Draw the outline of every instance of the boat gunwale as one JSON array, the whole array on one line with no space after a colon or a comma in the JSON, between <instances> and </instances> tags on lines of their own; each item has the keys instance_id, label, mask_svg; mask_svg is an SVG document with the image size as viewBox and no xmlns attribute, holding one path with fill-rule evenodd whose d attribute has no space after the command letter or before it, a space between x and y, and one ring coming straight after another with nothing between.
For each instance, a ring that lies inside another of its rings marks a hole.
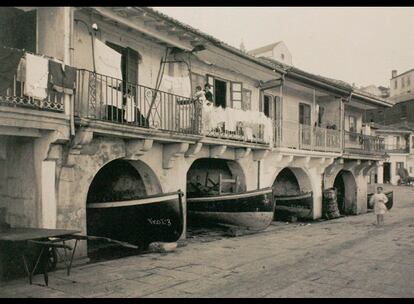
<instances>
[{"instance_id":1,"label":"boat gunwale","mask_svg":"<svg viewBox=\"0 0 414 304\"><path fill-rule=\"evenodd\" d=\"M92 209L113 208L122 207L139 206L158 202L161 203L172 199L176 199L180 200L182 195L180 191L172 192L160 194L152 195L142 198L130 200L118 201L106 202L88 203L85 208ZM159 201L155 201L158 199L163 199ZM148 200L148 202L142 202Z\"/></svg>"},{"instance_id":2,"label":"boat gunwale","mask_svg":"<svg viewBox=\"0 0 414 304\"><path fill-rule=\"evenodd\" d=\"M299 195L279 196L275 195L274 197L276 201L285 201L301 199L309 198L313 197L313 191L311 191L304 194Z\"/></svg>"},{"instance_id":3,"label":"boat gunwale","mask_svg":"<svg viewBox=\"0 0 414 304\"><path fill-rule=\"evenodd\" d=\"M221 195L209 196L197 197L187 198L186 201L189 202L201 202L218 201L234 199L243 198L259 195L265 194L269 193L273 191L271 187L267 188L265 188L261 189L248 191L239 193L232 193Z\"/></svg>"}]
</instances>

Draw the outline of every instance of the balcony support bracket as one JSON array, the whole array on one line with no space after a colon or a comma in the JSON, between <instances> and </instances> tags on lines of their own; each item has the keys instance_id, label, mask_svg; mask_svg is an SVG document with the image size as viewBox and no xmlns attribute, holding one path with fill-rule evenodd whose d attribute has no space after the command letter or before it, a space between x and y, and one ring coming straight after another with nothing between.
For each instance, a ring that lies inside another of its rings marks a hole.
<instances>
[{"instance_id":1,"label":"balcony support bracket","mask_svg":"<svg viewBox=\"0 0 414 304\"><path fill-rule=\"evenodd\" d=\"M165 144L163 147L163 169L170 169L172 168L175 161L177 159L185 154L189 148L189 144L187 143L176 143L172 144Z\"/></svg>"},{"instance_id":2,"label":"balcony support bracket","mask_svg":"<svg viewBox=\"0 0 414 304\"><path fill-rule=\"evenodd\" d=\"M237 148L239 149L235 149L235 159L237 160L242 159L246 157L250 154L251 150L251 148Z\"/></svg>"},{"instance_id":3,"label":"balcony support bracket","mask_svg":"<svg viewBox=\"0 0 414 304\"><path fill-rule=\"evenodd\" d=\"M254 150L253 153L253 160L256 161L260 161L262 160L268 155L269 151L270 150Z\"/></svg>"},{"instance_id":4,"label":"balcony support bracket","mask_svg":"<svg viewBox=\"0 0 414 304\"><path fill-rule=\"evenodd\" d=\"M210 158L217 158L219 157L226 151L227 147L226 145L216 145L214 146L210 146Z\"/></svg>"},{"instance_id":5,"label":"balcony support bracket","mask_svg":"<svg viewBox=\"0 0 414 304\"><path fill-rule=\"evenodd\" d=\"M150 151L153 145L153 140L151 139L134 139L132 140L127 140L125 143L125 148L126 156L123 158L130 160L136 160L147 152Z\"/></svg>"},{"instance_id":6,"label":"balcony support bracket","mask_svg":"<svg viewBox=\"0 0 414 304\"><path fill-rule=\"evenodd\" d=\"M196 144L191 144L190 143L189 148L185 154L185 157L194 157L201 151L203 144L201 143L194 143Z\"/></svg>"}]
</instances>

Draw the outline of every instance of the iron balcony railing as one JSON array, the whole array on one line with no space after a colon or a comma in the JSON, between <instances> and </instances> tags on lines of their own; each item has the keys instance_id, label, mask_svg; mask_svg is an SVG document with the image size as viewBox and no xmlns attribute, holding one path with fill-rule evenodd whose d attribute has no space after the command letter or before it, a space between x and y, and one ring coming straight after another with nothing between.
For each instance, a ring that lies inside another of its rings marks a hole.
<instances>
[{"instance_id":1,"label":"iron balcony railing","mask_svg":"<svg viewBox=\"0 0 414 304\"><path fill-rule=\"evenodd\" d=\"M385 146L384 139L377 136L371 136L353 132L345 131L344 136L345 150L348 150L348 152L352 152L368 154L385 154L386 150L385 151Z\"/></svg>"},{"instance_id":2,"label":"iron balcony railing","mask_svg":"<svg viewBox=\"0 0 414 304\"><path fill-rule=\"evenodd\" d=\"M64 93L60 93L48 88L46 89L47 97L41 100L25 95L25 76L24 69L22 68L17 70L13 76L13 79L10 85L5 89L0 92L0 105L4 105L16 107L29 108L40 110L59 112L65 112L64 103Z\"/></svg>"},{"instance_id":3,"label":"iron balcony railing","mask_svg":"<svg viewBox=\"0 0 414 304\"><path fill-rule=\"evenodd\" d=\"M241 121L236 123L236 129L229 128L226 121L221 122L212 128L207 130L203 128L203 110L201 106L197 108L191 98L185 97L118 79L86 70L81 69L77 71L77 80L75 100L75 115L79 117L112 122L122 124L187 134L196 134L219 138L255 143L268 143L264 138L264 126L259 124L251 124Z\"/></svg>"},{"instance_id":4,"label":"iron balcony railing","mask_svg":"<svg viewBox=\"0 0 414 304\"><path fill-rule=\"evenodd\" d=\"M337 130L310 126L301 124L296 121L283 121L279 120L274 122L274 147L283 147L297 149L316 151L333 152L342 152L341 135L341 131Z\"/></svg>"},{"instance_id":5,"label":"iron balcony railing","mask_svg":"<svg viewBox=\"0 0 414 304\"><path fill-rule=\"evenodd\" d=\"M189 98L161 91L145 86L127 82L119 79L85 70L78 70L75 101L75 115L80 117L113 122L123 124L188 134L197 134L197 130L194 105Z\"/></svg>"},{"instance_id":6,"label":"iron balcony railing","mask_svg":"<svg viewBox=\"0 0 414 304\"><path fill-rule=\"evenodd\" d=\"M385 144L384 146L385 152L394 153L409 153L409 149L410 150L408 145L394 144Z\"/></svg>"}]
</instances>

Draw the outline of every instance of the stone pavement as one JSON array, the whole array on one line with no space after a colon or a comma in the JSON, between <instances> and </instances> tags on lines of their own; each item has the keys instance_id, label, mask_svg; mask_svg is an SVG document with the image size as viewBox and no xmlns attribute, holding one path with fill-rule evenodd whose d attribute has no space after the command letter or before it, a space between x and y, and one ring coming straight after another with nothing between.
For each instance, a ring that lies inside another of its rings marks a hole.
<instances>
[{"instance_id":1,"label":"stone pavement","mask_svg":"<svg viewBox=\"0 0 414 304\"><path fill-rule=\"evenodd\" d=\"M188 245L168 254L147 254L74 267L70 276L66 276L64 270L58 270L50 274L49 287L44 286L42 274L35 276L33 285L29 285L25 278L0 284L0 297L270 297L414 297L414 187L394 187L394 207L385 217L385 228L376 229L372 224L376 221L373 213L305 224L276 222L262 233L231 238L227 237L199 240L190 240Z\"/></svg>"}]
</instances>

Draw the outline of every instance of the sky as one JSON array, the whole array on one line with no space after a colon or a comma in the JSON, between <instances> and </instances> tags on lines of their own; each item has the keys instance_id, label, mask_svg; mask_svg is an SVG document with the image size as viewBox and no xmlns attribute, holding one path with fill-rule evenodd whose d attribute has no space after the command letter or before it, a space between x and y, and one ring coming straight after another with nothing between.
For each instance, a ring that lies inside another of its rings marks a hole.
<instances>
[{"instance_id":1,"label":"sky","mask_svg":"<svg viewBox=\"0 0 414 304\"><path fill-rule=\"evenodd\" d=\"M358 86L377 85L388 86L393 68L401 73L414 67L414 8L410 7L155 7L155 9L213 36L239 49L242 40L247 50L263 46L280 40L284 41L292 55L294 66L309 72L345 81Z\"/></svg>"}]
</instances>

